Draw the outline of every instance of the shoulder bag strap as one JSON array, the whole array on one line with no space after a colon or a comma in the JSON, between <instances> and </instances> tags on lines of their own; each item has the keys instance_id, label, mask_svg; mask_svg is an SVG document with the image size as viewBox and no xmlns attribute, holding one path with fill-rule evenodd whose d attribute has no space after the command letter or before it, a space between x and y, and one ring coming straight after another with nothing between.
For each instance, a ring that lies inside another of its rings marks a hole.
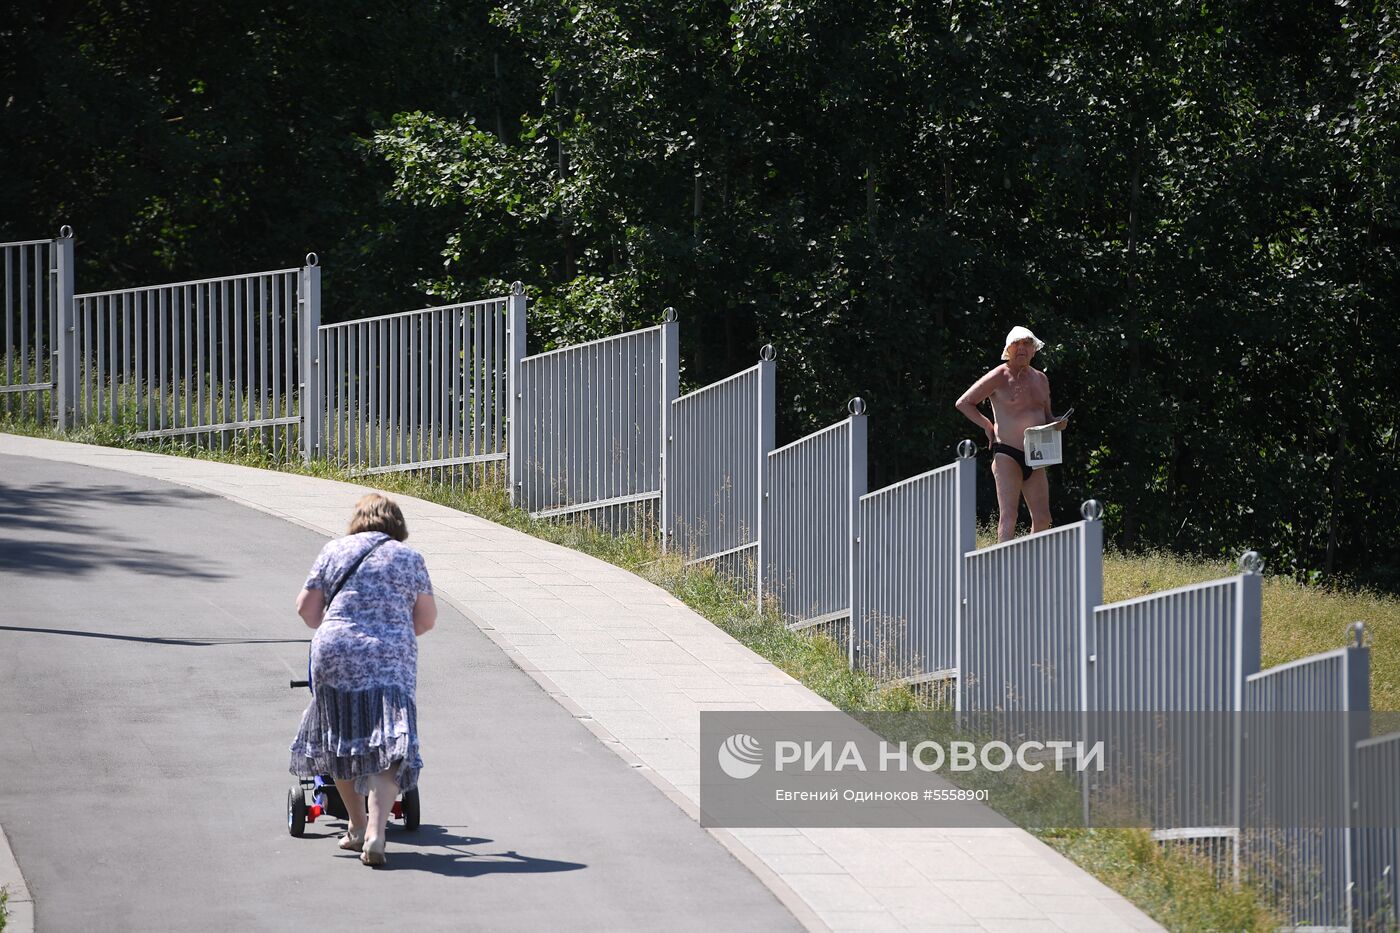
<instances>
[{"instance_id":1,"label":"shoulder bag strap","mask_svg":"<svg viewBox=\"0 0 1400 933\"><path fill-rule=\"evenodd\" d=\"M336 597L358 570L366 558L383 544L391 539L387 536L365 550L342 576L333 589L329 591L325 606L328 610Z\"/></svg>"}]
</instances>

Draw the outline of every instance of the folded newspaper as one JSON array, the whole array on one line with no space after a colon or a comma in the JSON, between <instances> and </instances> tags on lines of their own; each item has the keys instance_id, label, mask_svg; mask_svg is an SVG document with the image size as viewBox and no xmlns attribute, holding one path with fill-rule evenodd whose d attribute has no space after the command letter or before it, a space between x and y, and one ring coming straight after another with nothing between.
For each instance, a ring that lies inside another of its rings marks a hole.
<instances>
[{"instance_id":1,"label":"folded newspaper","mask_svg":"<svg viewBox=\"0 0 1400 933\"><path fill-rule=\"evenodd\" d=\"M1043 425L1027 428L1024 433L1023 443L1027 465L1034 469L1062 463L1062 451L1061 432L1056 426L1069 419L1075 409L1071 408L1053 421Z\"/></svg>"}]
</instances>

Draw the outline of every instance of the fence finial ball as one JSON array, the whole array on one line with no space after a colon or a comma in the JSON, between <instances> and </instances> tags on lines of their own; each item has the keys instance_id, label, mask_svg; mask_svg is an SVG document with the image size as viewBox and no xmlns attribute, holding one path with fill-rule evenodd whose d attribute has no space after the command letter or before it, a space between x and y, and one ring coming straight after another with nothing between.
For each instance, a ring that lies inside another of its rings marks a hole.
<instances>
[{"instance_id":1,"label":"fence finial ball","mask_svg":"<svg viewBox=\"0 0 1400 933\"><path fill-rule=\"evenodd\" d=\"M1090 499L1083 502L1080 509L1081 515L1085 521L1101 521L1103 514L1103 506L1097 499Z\"/></svg>"},{"instance_id":2,"label":"fence finial ball","mask_svg":"<svg viewBox=\"0 0 1400 933\"><path fill-rule=\"evenodd\" d=\"M1239 565L1242 571L1247 574L1256 574L1262 572L1264 565L1264 561L1261 555L1257 551L1249 550L1242 554L1239 561Z\"/></svg>"},{"instance_id":3,"label":"fence finial ball","mask_svg":"<svg viewBox=\"0 0 1400 933\"><path fill-rule=\"evenodd\" d=\"M514 296L519 296L524 295L525 291L523 282L517 280L512 283L510 287L511 294Z\"/></svg>"},{"instance_id":4,"label":"fence finial ball","mask_svg":"<svg viewBox=\"0 0 1400 933\"><path fill-rule=\"evenodd\" d=\"M848 404L848 412L852 415L864 415L866 412L866 404L863 398L857 396L851 399Z\"/></svg>"},{"instance_id":5,"label":"fence finial ball","mask_svg":"<svg viewBox=\"0 0 1400 933\"><path fill-rule=\"evenodd\" d=\"M663 313L663 323L675 323L678 319L678 313L674 307L667 307Z\"/></svg>"},{"instance_id":6,"label":"fence finial ball","mask_svg":"<svg viewBox=\"0 0 1400 933\"><path fill-rule=\"evenodd\" d=\"M309 252L305 258L305 264L309 267L314 267L319 265L319 259L315 252Z\"/></svg>"},{"instance_id":7,"label":"fence finial ball","mask_svg":"<svg viewBox=\"0 0 1400 933\"><path fill-rule=\"evenodd\" d=\"M760 350L759 355L760 361L771 362L776 359L776 348L770 343L764 345Z\"/></svg>"},{"instance_id":8,"label":"fence finial ball","mask_svg":"<svg viewBox=\"0 0 1400 933\"><path fill-rule=\"evenodd\" d=\"M59 237L63 239L68 239L73 237L73 228L69 225L64 224L60 228Z\"/></svg>"},{"instance_id":9,"label":"fence finial ball","mask_svg":"<svg viewBox=\"0 0 1400 933\"><path fill-rule=\"evenodd\" d=\"M960 459L971 459L976 455L977 449L975 442L970 439L964 439L957 445L957 452Z\"/></svg>"},{"instance_id":10,"label":"fence finial ball","mask_svg":"<svg viewBox=\"0 0 1400 933\"><path fill-rule=\"evenodd\" d=\"M1348 636L1352 641L1354 646L1359 648L1365 646L1366 636L1366 631L1365 624L1360 621L1352 622L1348 627Z\"/></svg>"}]
</instances>

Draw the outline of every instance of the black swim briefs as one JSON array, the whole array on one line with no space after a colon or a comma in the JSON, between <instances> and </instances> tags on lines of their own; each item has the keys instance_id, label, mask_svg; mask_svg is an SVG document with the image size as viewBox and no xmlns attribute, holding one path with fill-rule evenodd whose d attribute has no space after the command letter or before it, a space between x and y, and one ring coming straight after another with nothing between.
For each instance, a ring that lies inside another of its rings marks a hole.
<instances>
[{"instance_id":1,"label":"black swim briefs","mask_svg":"<svg viewBox=\"0 0 1400 933\"><path fill-rule=\"evenodd\" d=\"M1023 451L1000 442L994 442L991 447L992 455L1003 454L1012 458L1020 465L1023 475L1023 481L1028 480L1033 474L1034 470L1027 465Z\"/></svg>"}]
</instances>

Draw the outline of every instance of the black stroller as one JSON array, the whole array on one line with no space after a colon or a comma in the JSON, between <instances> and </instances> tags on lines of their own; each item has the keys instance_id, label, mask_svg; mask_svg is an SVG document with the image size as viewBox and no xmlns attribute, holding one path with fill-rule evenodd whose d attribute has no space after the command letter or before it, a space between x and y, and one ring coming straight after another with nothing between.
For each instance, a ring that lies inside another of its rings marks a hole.
<instances>
[{"instance_id":1,"label":"black stroller","mask_svg":"<svg viewBox=\"0 0 1400 933\"><path fill-rule=\"evenodd\" d=\"M326 775L317 775L310 779L297 779L289 790L287 797L287 822L289 835L298 837L303 835L307 824L324 815L348 820L347 808L332 779ZM392 808L391 819L402 820L404 830L416 830L420 824L419 790L415 787L399 796ZM310 687L310 671L306 681L290 680L291 688Z\"/></svg>"}]
</instances>

